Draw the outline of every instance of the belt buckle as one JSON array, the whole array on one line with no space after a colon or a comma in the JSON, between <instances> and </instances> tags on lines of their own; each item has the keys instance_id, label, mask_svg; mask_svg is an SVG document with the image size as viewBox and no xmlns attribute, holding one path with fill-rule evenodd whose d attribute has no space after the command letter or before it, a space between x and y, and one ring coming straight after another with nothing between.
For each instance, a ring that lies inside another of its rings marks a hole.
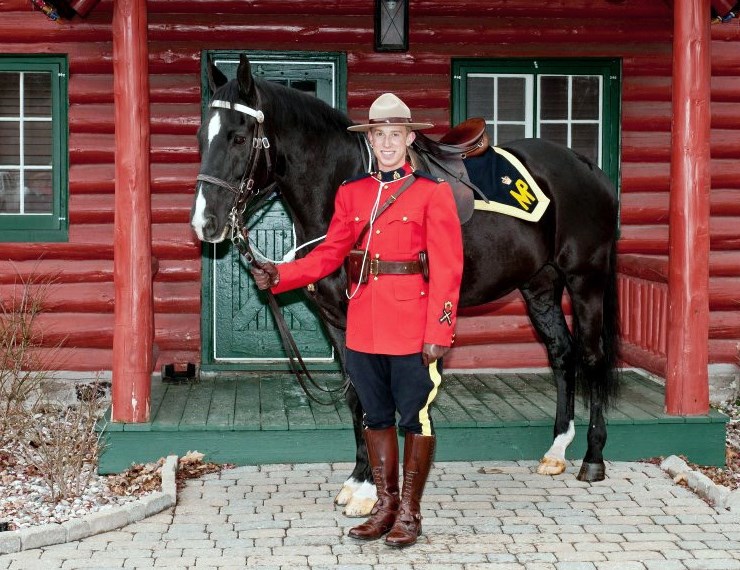
<instances>
[{"instance_id":1,"label":"belt buckle","mask_svg":"<svg viewBox=\"0 0 740 570\"><path fill-rule=\"evenodd\" d=\"M374 258L370 260L369 267L369 273L375 276L379 275L379 260L376 258Z\"/></svg>"}]
</instances>

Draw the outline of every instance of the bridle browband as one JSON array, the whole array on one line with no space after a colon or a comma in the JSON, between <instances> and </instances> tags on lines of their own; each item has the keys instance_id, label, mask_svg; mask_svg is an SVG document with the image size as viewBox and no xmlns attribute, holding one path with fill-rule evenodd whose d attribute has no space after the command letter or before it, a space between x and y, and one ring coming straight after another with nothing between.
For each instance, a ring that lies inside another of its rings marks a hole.
<instances>
[{"instance_id":1,"label":"bridle browband","mask_svg":"<svg viewBox=\"0 0 740 570\"><path fill-rule=\"evenodd\" d=\"M198 173L196 180L206 182L227 189L235 195L234 202L229 215L231 230L231 242L250 265L260 266L256 260L249 242L248 229L244 224L245 212L248 207L253 211L260 207L277 185L276 180L262 188L255 188L254 176L262 153L265 157L268 181L272 173L272 162L269 150L271 146L264 130L265 115L262 110L252 108L244 104L220 100L212 100L210 108L222 108L242 113L257 119L248 161L238 187L218 177ZM336 389L327 389L318 385L307 369L275 298L273 294L268 288L265 292L293 372L306 395L312 400L323 405L335 405L337 401L333 393L346 391L348 384ZM325 401L312 394L302 377L304 376L319 390L329 394L330 400ZM261 102L259 92L255 88L256 104L260 108Z\"/></svg>"}]
</instances>

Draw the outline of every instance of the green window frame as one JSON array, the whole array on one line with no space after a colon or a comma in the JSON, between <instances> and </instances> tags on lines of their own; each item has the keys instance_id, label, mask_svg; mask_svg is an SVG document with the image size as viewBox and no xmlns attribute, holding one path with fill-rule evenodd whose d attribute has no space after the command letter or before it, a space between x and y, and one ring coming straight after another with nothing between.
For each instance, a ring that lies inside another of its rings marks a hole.
<instances>
[{"instance_id":1,"label":"green window frame","mask_svg":"<svg viewBox=\"0 0 740 570\"><path fill-rule=\"evenodd\" d=\"M68 240L68 64L66 56L0 55L0 242L60 242Z\"/></svg>"},{"instance_id":2,"label":"green window frame","mask_svg":"<svg viewBox=\"0 0 740 570\"><path fill-rule=\"evenodd\" d=\"M621 61L617 59L593 58L568 59L453 59L452 64L452 123L457 124L471 117L482 116L486 119L488 132L494 146L518 138L543 138L564 144L592 158L619 188L621 89Z\"/></svg>"}]
</instances>

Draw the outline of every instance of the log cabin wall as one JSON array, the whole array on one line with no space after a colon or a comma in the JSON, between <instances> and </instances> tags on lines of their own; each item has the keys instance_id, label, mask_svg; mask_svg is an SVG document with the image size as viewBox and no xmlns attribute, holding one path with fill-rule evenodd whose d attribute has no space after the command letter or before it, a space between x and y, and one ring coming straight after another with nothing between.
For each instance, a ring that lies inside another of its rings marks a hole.
<instances>
[{"instance_id":1,"label":"log cabin wall","mask_svg":"<svg viewBox=\"0 0 740 570\"><path fill-rule=\"evenodd\" d=\"M623 59L621 196L622 234L619 250L625 267L659 266L667 253L671 104L672 9L665 2L568 0L491 2L422 0L411 1L409 53L398 54L373 52L373 9L370 0L331 0L319 3L300 0L149 0L149 21L153 253L157 263L154 287L157 363L200 361L200 246L187 225L199 158L194 134L200 122L200 58L202 49L337 51L348 53L348 105L352 118L361 121L374 98L383 91L395 91L411 106L417 119L436 123L435 135L445 131L450 121L451 59L455 57L611 57ZM0 53L66 53L69 61L70 242L62 244L0 244L1 286L7 292L17 271L61 271L47 299L48 312L41 317L47 345L64 342L63 358L57 360L59 369L110 369L113 332L113 178L114 144L111 22L112 0L103 0L86 18L55 24L20 0L0 0ZM740 178L740 33L737 22L713 27L712 139L711 304L710 362L735 362L740 330ZM548 365L545 354L529 325L518 293L487 306L468 311L460 321L457 346L445 364L454 368L527 367ZM657 324L640 324L652 333Z\"/></svg>"}]
</instances>

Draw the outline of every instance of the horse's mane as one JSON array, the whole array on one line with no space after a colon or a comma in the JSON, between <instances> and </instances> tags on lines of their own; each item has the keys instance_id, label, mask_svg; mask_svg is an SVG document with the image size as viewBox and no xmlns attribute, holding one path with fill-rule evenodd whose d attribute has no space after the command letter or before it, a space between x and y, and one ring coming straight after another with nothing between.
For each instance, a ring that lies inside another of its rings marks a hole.
<instances>
[{"instance_id":1,"label":"horse's mane","mask_svg":"<svg viewBox=\"0 0 740 570\"><path fill-rule=\"evenodd\" d=\"M347 127L353 124L345 114L333 108L318 98L299 91L295 89L267 81L255 78L255 85L261 95L264 106L268 106L273 110L278 109L282 120L304 132L326 132L333 129L346 132ZM213 98L219 98L232 102L239 101L239 88L237 80L231 80L216 91Z\"/></svg>"}]
</instances>

